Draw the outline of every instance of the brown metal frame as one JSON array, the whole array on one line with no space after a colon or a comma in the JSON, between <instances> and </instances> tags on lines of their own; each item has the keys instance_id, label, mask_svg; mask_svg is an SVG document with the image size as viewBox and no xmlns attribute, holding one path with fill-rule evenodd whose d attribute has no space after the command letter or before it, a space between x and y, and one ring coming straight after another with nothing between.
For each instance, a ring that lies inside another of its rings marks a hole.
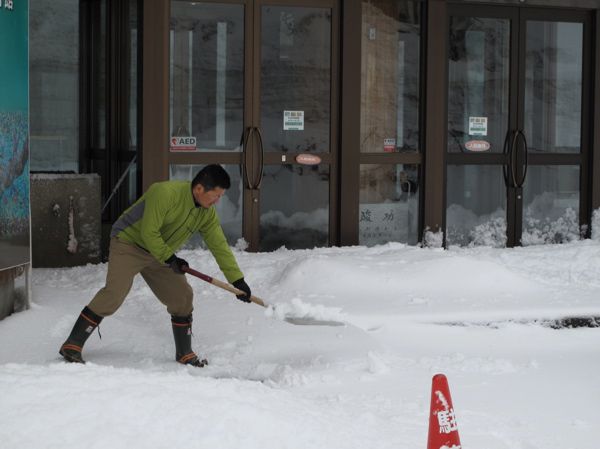
<instances>
[{"instance_id":1,"label":"brown metal frame","mask_svg":"<svg viewBox=\"0 0 600 449\"><path fill-rule=\"evenodd\" d=\"M339 245L353 245L358 243L358 231L359 209L358 205L359 191L359 176L361 97L357 94L361 88L361 33L356 31L362 29L361 6L361 0L345 0L343 6L342 41L341 99L340 103L341 133L340 139L339 190L340 217L339 226Z\"/></svg>"},{"instance_id":2,"label":"brown metal frame","mask_svg":"<svg viewBox=\"0 0 600 449\"><path fill-rule=\"evenodd\" d=\"M447 38L448 34L447 15L447 4L445 0L431 0L428 4L426 47L427 45L426 82L427 91L424 104L426 109L424 152L425 156L424 175L423 231L427 230L435 232L445 229L445 191L446 165L447 94Z\"/></svg>"},{"instance_id":3,"label":"brown metal frame","mask_svg":"<svg viewBox=\"0 0 600 449\"><path fill-rule=\"evenodd\" d=\"M142 133L143 155L142 165L143 179L143 189L145 190L154 182L168 179L168 154L167 150L169 139L169 31L170 4L168 0L145 0L143 11L143 68L143 128Z\"/></svg>"},{"instance_id":4,"label":"brown metal frame","mask_svg":"<svg viewBox=\"0 0 600 449\"><path fill-rule=\"evenodd\" d=\"M590 84L592 92L589 97L594 99L591 114L592 120L590 137L592 144L590 171L588 175L592 181L590 208L589 213L591 214L593 210L600 208L600 4L594 14L593 21L593 34L592 38L593 48L589 50L593 59L591 63L594 70L595 78Z\"/></svg>"},{"instance_id":5,"label":"brown metal frame","mask_svg":"<svg viewBox=\"0 0 600 449\"><path fill-rule=\"evenodd\" d=\"M528 7L529 6L555 8L565 8L586 10L599 9L600 7L600 0L452 0L452 3L459 4L481 4Z\"/></svg>"},{"instance_id":6,"label":"brown metal frame","mask_svg":"<svg viewBox=\"0 0 600 449\"><path fill-rule=\"evenodd\" d=\"M337 127L332 117L332 130L339 129L339 158L336 152L332 135L332 164L339 169L332 171L332 176L337 176L337 195L332 196L331 205L339 204L338 212L332 214L337 239L330 238L332 244L349 245L358 243L359 163L382 162L380 154L360 154L360 101L361 73L361 35L361 0L345 0L336 8L343 21L340 25L341 33L332 33L332 47L337 36L341 36L339 59L340 91ZM445 194L447 107L447 0L428 0L427 13L423 18L422 43L425 49L423 59L422 86L426 93L421 100L421 110L425 117L422 126L421 172L423 227L435 231L445 229ZM143 28L153 30L143 35L144 60L143 98L144 102L143 131L143 185L146 189L152 182L168 179L168 163L186 164L195 162L189 154L171 153L165 150L168 146L169 82L168 78L169 22L170 13L168 0L145 0ZM589 141L588 160L583 162L590 169L581 176L590 180L586 188L582 188L582 204L589 204L582 223L588 221L592 209L600 208L600 110L600 44L600 0L527 0L526 6L553 7L568 7L595 10L589 28L593 34L593 45L584 53L591 55L589 73L593 70L594 76L584 84L584 94L593 99L587 114L590 118L589 131L583 138ZM218 155L206 154L204 161L240 164L241 154ZM453 1L453 4L476 4L524 6L521 2L509 2L502 0ZM576 155L553 155L556 164L571 163ZM253 123L252 111L245 111L245 123ZM252 44L246 50L246 60L253 60ZM488 163L473 157L468 163ZM537 155L531 155L530 163L538 163ZM245 86L247 98L252 86ZM461 155L449 155L458 162ZM265 163L273 163L267 153ZM234 0L219 0L223 2L241 3ZM406 163L416 163L412 158ZM321 2L310 0L321 6ZM404 155L411 158L415 155Z\"/></svg>"}]
</instances>

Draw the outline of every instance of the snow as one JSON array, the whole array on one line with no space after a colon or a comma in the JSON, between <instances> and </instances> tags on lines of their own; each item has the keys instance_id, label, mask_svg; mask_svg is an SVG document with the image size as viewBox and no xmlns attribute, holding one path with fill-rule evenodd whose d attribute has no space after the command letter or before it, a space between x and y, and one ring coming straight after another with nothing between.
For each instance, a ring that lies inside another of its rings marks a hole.
<instances>
[{"instance_id":1,"label":"snow","mask_svg":"<svg viewBox=\"0 0 600 449\"><path fill-rule=\"evenodd\" d=\"M33 301L30 309L0 321L0 446L4 448L144 448L281 449L426 448L432 376L443 372L448 378L463 449L596 449L600 435L600 382L600 328L554 329L547 324L563 317L600 316L600 241L588 240L563 244L504 249L486 247L441 249L416 247L395 243L369 248L347 247L252 254L234 250L254 294L268 301L270 308L239 302L230 294L193 277L189 279L195 291L194 347L211 365L201 369L176 364L169 317L143 281L137 278L124 306L101 323L102 340L94 332L84 350L87 365L65 364L57 353L78 314L104 282L106 265L33 270ZM203 250L186 250L180 254L195 268L211 276L223 279L211 255ZM282 320L290 314L344 321L345 326L299 326Z\"/></svg>"},{"instance_id":2,"label":"snow","mask_svg":"<svg viewBox=\"0 0 600 449\"><path fill-rule=\"evenodd\" d=\"M591 236L592 240L599 241L600 239L600 209L597 209L593 211L592 220Z\"/></svg>"},{"instance_id":3,"label":"snow","mask_svg":"<svg viewBox=\"0 0 600 449\"><path fill-rule=\"evenodd\" d=\"M69 202L70 206L69 207L68 221L69 229L69 238L67 244L67 251L73 254L77 253L78 241L75 236L74 223L74 215L73 200L73 196L69 196Z\"/></svg>"}]
</instances>

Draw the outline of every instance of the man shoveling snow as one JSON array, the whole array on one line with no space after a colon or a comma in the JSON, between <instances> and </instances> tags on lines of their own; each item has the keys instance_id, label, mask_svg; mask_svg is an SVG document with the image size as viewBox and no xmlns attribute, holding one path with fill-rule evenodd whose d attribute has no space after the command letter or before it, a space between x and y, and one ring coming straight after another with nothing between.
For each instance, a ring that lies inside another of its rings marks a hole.
<instances>
[{"instance_id":1,"label":"man shoveling snow","mask_svg":"<svg viewBox=\"0 0 600 449\"><path fill-rule=\"evenodd\" d=\"M192 182L180 181L154 183L142 197L121 215L112 228L106 284L82 311L65 343L61 346L59 353L69 362L85 363L82 357L82 349L87 339L105 317L114 314L122 304L130 290L135 276L140 273L155 295L166 307L171 317L176 350L176 360L181 363L201 367L207 364L206 360L198 357L191 348L193 297L193 291L183 274L189 266L186 261L176 256L175 252L196 232L200 232L205 242L228 281L245 294L236 295L243 302L250 302L251 292L223 233L214 206L230 186L230 177L220 165L209 165L198 172Z\"/></svg>"}]
</instances>

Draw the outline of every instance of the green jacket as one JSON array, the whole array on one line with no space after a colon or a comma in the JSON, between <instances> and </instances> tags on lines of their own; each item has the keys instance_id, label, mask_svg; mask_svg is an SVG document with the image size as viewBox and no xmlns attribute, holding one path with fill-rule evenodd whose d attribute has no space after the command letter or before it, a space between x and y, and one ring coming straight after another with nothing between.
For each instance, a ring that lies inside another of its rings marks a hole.
<instances>
[{"instance_id":1,"label":"green jacket","mask_svg":"<svg viewBox=\"0 0 600 449\"><path fill-rule=\"evenodd\" d=\"M111 237L117 237L121 240L137 245L151 254L162 263L172 255L196 232L200 232L207 246L215 258L221 270L229 282L233 282L243 277L235 258L222 231L214 206L207 209L196 204L193 198L190 181L167 181L153 184L131 207L126 210L112 226Z\"/></svg>"}]
</instances>

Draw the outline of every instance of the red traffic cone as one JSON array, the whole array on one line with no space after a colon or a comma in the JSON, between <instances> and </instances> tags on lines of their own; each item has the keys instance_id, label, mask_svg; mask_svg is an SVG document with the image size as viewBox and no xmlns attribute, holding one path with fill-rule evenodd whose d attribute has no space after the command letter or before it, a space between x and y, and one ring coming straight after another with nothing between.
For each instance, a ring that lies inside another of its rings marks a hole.
<instances>
[{"instance_id":1,"label":"red traffic cone","mask_svg":"<svg viewBox=\"0 0 600 449\"><path fill-rule=\"evenodd\" d=\"M432 379L432 386L431 401L429 421L429 432L427 449L461 449L457 423L447 380L446 376L442 374L436 374Z\"/></svg>"}]
</instances>

